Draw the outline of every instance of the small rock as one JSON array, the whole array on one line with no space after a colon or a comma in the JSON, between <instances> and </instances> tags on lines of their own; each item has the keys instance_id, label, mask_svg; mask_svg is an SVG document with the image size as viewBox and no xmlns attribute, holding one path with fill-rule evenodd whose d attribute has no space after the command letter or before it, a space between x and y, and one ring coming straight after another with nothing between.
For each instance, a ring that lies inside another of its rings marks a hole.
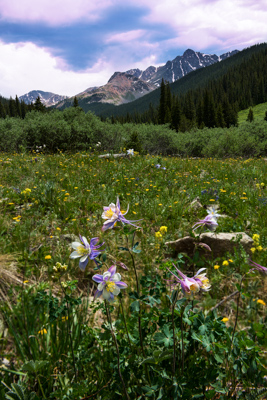
<instances>
[{"instance_id":1,"label":"small rock","mask_svg":"<svg viewBox=\"0 0 267 400\"><path fill-rule=\"evenodd\" d=\"M253 245L253 239L244 232L230 233L223 233L208 232L200 234L199 241L206 244L210 247L212 251L211 253L204 249L198 248L199 251L203 253L207 256L220 257L224 256L226 252L233 253L239 242L242 245L246 252L250 254L250 250ZM176 254L181 253L185 253L192 257L195 246L196 239L187 235L186 237L171 242L167 242L166 245L167 245L174 249ZM239 240L240 236L242 238Z\"/></svg>"},{"instance_id":2,"label":"small rock","mask_svg":"<svg viewBox=\"0 0 267 400\"><path fill-rule=\"evenodd\" d=\"M197 198L194 199L189 206L188 210L197 210L203 207L201 203L200 204L200 200L198 196Z\"/></svg>"}]
</instances>

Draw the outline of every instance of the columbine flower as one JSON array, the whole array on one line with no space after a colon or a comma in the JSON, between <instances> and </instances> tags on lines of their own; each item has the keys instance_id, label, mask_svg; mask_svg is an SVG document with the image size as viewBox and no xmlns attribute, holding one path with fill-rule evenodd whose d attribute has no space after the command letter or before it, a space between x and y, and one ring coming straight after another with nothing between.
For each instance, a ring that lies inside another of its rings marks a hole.
<instances>
[{"instance_id":1,"label":"columbine flower","mask_svg":"<svg viewBox=\"0 0 267 400\"><path fill-rule=\"evenodd\" d=\"M199 283L193 278L190 278L188 277L184 274L173 264L178 273L182 278L181 280L177 275L176 275L168 268L167 268L176 279L181 285L182 290L184 294L189 294L194 293L199 291L200 287Z\"/></svg>"},{"instance_id":2,"label":"columbine flower","mask_svg":"<svg viewBox=\"0 0 267 400\"><path fill-rule=\"evenodd\" d=\"M196 274L193 278L200 286L200 290L205 291L209 291L209 290L211 286L209 282L209 280L206 276L206 273L200 273L203 272L205 269L206 271L206 268L202 268L198 270Z\"/></svg>"},{"instance_id":3,"label":"columbine flower","mask_svg":"<svg viewBox=\"0 0 267 400\"><path fill-rule=\"evenodd\" d=\"M140 228L134 224L133 223L138 221L132 221L128 220L123 216L128 213L129 205L128 206L126 211L121 211L120 209L120 205L119 198L117 198L117 201L116 206L113 202L107 207L103 207L104 210L102 214L102 218L107 220L103 223L102 231L106 231L108 229L112 229L116 223L120 221L124 224L129 224L138 228Z\"/></svg>"},{"instance_id":4,"label":"columbine flower","mask_svg":"<svg viewBox=\"0 0 267 400\"><path fill-rule=\"evenodd\" d=\"M217 208L219 207L215 206L209 206L207 209L207 211L208 215L213 216L211 217L215 218L216 221L217 219L217 218L221 217L221 215L217 213Z\"/></svg>"},{"instance_id":5,"label":"columbine flower","mask_svg":"<svg viewBox=\"0 0 267 400\"><path fill-rule=\"evenodd\" d=\"M79 235L81 242L74 242L72 243L72 247L75 251L71 253L70 258L74 259L77 258L81 257L80 261L79 262L79 266L82 271L84 271L89 260L87 259L89 258L97 263L95 259L101 252L101 251L96 250L104 244L104 242L101 244L96 246L96 245L99 240L99 238L92 238L89 244L86 238L80 235Z\"/></svg>"},{"instance_id":6,"label":"columbine flower","mask_svg":"<svg viewBox=\"0 0 267 400\"><path fill-rule=\"evenodd\" d=\"M155 166L158 170L161 166L160 164L156 164Z\"/></svg>"},{"instance_id":7,"label":"columbine flower","mask_svg":"<svg viewBox=\"0 0 267 400\"><path fill-rule=\"evenodd\" d=\"M203 220L199 220L198 222L193 225L193 230L194 230L201 226L207 227L209 230L214 231L218 225L216 218L211 215L207 215Z\"/></svg>"},{"instance_id":8,"label":"columbine flower","mask_svg":"<svg viewBox=\"0 0 267 400\"><path fill-rule=\"evenodd\" d=\"M120 289L124 289L127 288L127 284L121 281L121 275L118 273L116 273L116 267L117 266L113 265L102 275L97 274L92 277L92 278L98 285L95 295L96 299L102 295L105 300L112 301L114 300L114 296L116 296L120 293Z\"/></svg>"},{"instance_id":9,"label":"columbine flower","mask_svg":"<svg viewBox=\"0 0 267 400\"><path fill-rule=\"evenodd\" d=\"M250 261L250 265L254 267L252 270L252 271L256 269L259 270L259 271L264 273L267 274L267 268L262 266L261 265L254 262L250 260L248 261Z\"/></svg>"},{"instance_id":10,"label":"columbine flower","mask_svg":"<svg viewBox=\"0 0 267 400\"><path fill-rule=\"evenodd\" d=\"M132 155L133 157L134 153L134 149L128 149L127 151L127 155Z\"/></svg>"}]
</instances>

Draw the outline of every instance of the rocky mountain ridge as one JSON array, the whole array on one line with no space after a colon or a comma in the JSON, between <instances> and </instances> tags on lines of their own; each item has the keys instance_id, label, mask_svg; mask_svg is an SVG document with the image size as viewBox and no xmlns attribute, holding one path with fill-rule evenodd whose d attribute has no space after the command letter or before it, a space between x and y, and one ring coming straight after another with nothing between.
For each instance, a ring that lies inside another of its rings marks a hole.
<instances>
[{"instance_id":1,"label":"rocky mountain ridge","mask_svg":"<svg viewBox=\"0 0 267 400\"><path fill-rule=\"evenodd\" d=\"M46 92L39 90L34 90L24 95L19 97L19 101L23 101L27 104L29 104L34 103L38 96L39 96L42 103L47 107L56 105L59 102L68 98L68 96L61 95L55 94L51 92Z\"/></svg>"},{"instance_id":2,"label":"rocky mountain ridge","mask_svg":"<svg viewBox=\"0 0 267 400\"><path fill-rule=\"evenodd\" d=\"M171 83L176 81L191 72L197 69L206 67L215 63L222 61L238 52L238 50L225 53L220 56L213 54L212 55L196 52L191 49L187 49L182 56L178 56L171 61L167 61L165 65L157 67L151 65L143 71L139 69L131 69L125 72L115 72L106 84L99 87L90 87L84 91L76 95L77 99L84 100L89 104L94 103L108 103L118 105L128 103L137 99L156 89L161 83L162 79ZM54 106L57 108L64 108L70 106L73 102L74 96L69 98L65 96L56 95L49 92L33 91L19 98L29 104L35 101L38 95L45 106Z\"/></svg>"}]
</instances>

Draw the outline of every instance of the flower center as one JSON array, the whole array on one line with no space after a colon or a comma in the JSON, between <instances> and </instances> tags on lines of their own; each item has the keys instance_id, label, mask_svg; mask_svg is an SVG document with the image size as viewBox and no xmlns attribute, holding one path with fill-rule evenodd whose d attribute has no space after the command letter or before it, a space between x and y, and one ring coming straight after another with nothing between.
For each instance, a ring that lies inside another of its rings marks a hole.
<instances>
[{"instance_id":1,"label":"flower center","mask_svg":"<svg viewBox=\"0 0 267 400\"><path fill-rule=\"evenodd\" d=\"M81 245L81 247L80 245L77 249L77 253L78 252L80 256L87 255L89 255L91 252L91 248L85 248L85 247Z\"/></svg>"},{"instance_id":2,"label":"flower center","mask_svg":"<svg viewBox=\"0 0 267 400\"><path fill-rule=\"evenodd\" d=\"M112 293L114 291L115 287L115 283L111 281L108 281L106 284L106 289L107 291Z\"/></svg>"},{"instance_id":3,"label":"flower center","mask_svg":"<svg viewBox=\"0 0 267 400\"><path fill-rule=\"evenodd\" d=\"M114 213L111 208L106 211L105 212L106 217L109 219L111 219Z\"/></svg>"}]
</instances>

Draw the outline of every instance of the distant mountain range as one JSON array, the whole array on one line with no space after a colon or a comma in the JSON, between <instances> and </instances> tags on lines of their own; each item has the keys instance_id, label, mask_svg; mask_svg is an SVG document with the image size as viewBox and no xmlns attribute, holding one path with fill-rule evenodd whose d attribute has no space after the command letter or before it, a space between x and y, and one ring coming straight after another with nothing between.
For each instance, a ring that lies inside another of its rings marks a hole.
<instances>
[{"instance_id":1,"label":"distant mountain range","mask_svg":"<svg viewBox=\"0 0 267 400\"><path fill-rule=\"evenodd\" d=\"M125 72L116 72L112 75L107 84L99 87L91 87L76 95L78 101L89 104L106 103L115 105L119 105L131 102L155 90L160 86L162 79L171 83L175 82L189 73L198 69L206 67L224 60L239 52L238 50L231 51L221 55L221 56L205 54L189 49L181 56L177 56L173 61L168 61L165 65L158 67L151 66L143 71L139 69L131 69ZM38 95L45 106L52 106L61 109L67 108L73 104L74 97L63 96L48 92L39 91L35 90L18 98L28 104L35 101Z\"/></svg>"},{"instance_id":2,"label":"distant mountain range","mask_svg":"<svg viewBox=\"0 0 267 400\"><path fill-rule=\"evenodd\" d=\"M39 96L42 103L46 106L52 106L63 100L67 99L68 97L69 96L58 95L50 92L46 92L38 90L34 90L24 95L19 97L19 101L23 101L27 104L29 104L34 103L38 96Z\"/></svg>"}]
</instances>

